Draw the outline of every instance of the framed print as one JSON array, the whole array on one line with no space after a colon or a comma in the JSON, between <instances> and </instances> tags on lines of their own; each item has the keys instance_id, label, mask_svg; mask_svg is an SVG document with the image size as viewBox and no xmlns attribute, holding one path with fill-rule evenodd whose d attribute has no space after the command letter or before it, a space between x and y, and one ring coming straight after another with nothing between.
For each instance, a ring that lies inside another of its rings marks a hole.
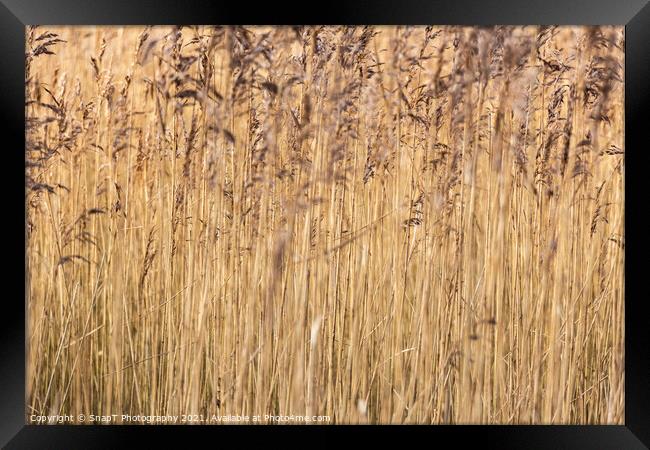
<instances>
[{"instance_id":1,"label":"framed print","mask_svg":"<svg viewBox=\"0 0 650 450\"><path fill-rule=\"evenodd\" d=\"M127 446L134 438L191 439L204 434L270 443L282 432L373 436L414 433L466 444L477 438L497 448L647 448L650 390L643 259L647 245L643 216L647 87L649 7L641 1L621 5L575 1L556 6L538 2L384 2L327 6L316 13L192 4L55 1L2 2L0 48L5 61L0 71L5 151L10 158L6 178L7 267L19 273L8 277L2 363L3 443L9 448L111 448Z\"/></svg>"}]
</instances>

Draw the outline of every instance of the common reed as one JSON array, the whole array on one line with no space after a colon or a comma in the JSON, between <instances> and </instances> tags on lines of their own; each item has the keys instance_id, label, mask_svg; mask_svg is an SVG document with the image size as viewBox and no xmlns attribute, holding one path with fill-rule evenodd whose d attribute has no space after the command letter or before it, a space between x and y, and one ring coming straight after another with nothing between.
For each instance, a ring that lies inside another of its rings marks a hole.
<instances>
[{"instance_id":1,"label":"common reed","mask_svg":"<svg viewBox=\"0 0 650 450\"><path fill-rule=\"evenodd\" d=\"M27 27L26 32L26 149L28 361L27 414L324 415L333 423L576 423L624 423L624 127L623 80L624 32L622 27L326 27Z\"/></svg>"}]
</instances>

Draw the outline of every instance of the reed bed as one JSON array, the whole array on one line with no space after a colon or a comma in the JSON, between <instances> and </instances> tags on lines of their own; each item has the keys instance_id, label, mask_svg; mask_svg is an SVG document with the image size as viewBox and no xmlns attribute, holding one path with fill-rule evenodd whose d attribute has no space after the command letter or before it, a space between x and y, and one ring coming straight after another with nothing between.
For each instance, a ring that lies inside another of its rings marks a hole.
<instances>
[{"instance_id":1,"label":"reed bed","mask_svg":"<svg viewBox=\"0 0 650 450\"><path fill-rule=\"evenodd\" d=\"M624 31L622 27L497 26L493 27L27 27L26 31L26 271L28 330L27 414L323 415L335 423L623 424L624 420Z\"/></svg>"}]
</instances>

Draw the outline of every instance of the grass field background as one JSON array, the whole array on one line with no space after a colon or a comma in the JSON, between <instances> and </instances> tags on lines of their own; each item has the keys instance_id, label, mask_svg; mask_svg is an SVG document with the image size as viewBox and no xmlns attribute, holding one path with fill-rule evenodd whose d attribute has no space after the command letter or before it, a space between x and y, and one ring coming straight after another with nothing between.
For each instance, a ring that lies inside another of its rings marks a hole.
<instances>
[{"instance_id":1,"label":"grass field background","mask_svg":"<svg viewBox=\"0 0 650 450\"><path fill-rule=\"evenodd\" d=\"M26 148L28 364L27 414L240 414L329 415L332 423L624 423L624 88L622 27L200 27L27 27L26 32Z\"/></svg>"}]
</instances>

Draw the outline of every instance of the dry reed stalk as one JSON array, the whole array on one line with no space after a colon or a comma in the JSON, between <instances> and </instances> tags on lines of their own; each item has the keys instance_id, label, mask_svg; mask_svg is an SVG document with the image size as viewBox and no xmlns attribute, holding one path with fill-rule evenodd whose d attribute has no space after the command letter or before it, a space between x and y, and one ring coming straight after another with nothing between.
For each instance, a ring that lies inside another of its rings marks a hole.
<instances>
[{"instance_id":1,"label":"dry reed stalk","mask_svg":"<svg viewBox=\"0 0 650 450\"><path fill-rule=\"evenodd\" d=\"M323 415L338 423L623 423L624 218L623 82L623 29L615 27L194 27L28 27L26 31L26 199L28 206L28 414L52 414Z\"/></svg>"}]
</instances>

